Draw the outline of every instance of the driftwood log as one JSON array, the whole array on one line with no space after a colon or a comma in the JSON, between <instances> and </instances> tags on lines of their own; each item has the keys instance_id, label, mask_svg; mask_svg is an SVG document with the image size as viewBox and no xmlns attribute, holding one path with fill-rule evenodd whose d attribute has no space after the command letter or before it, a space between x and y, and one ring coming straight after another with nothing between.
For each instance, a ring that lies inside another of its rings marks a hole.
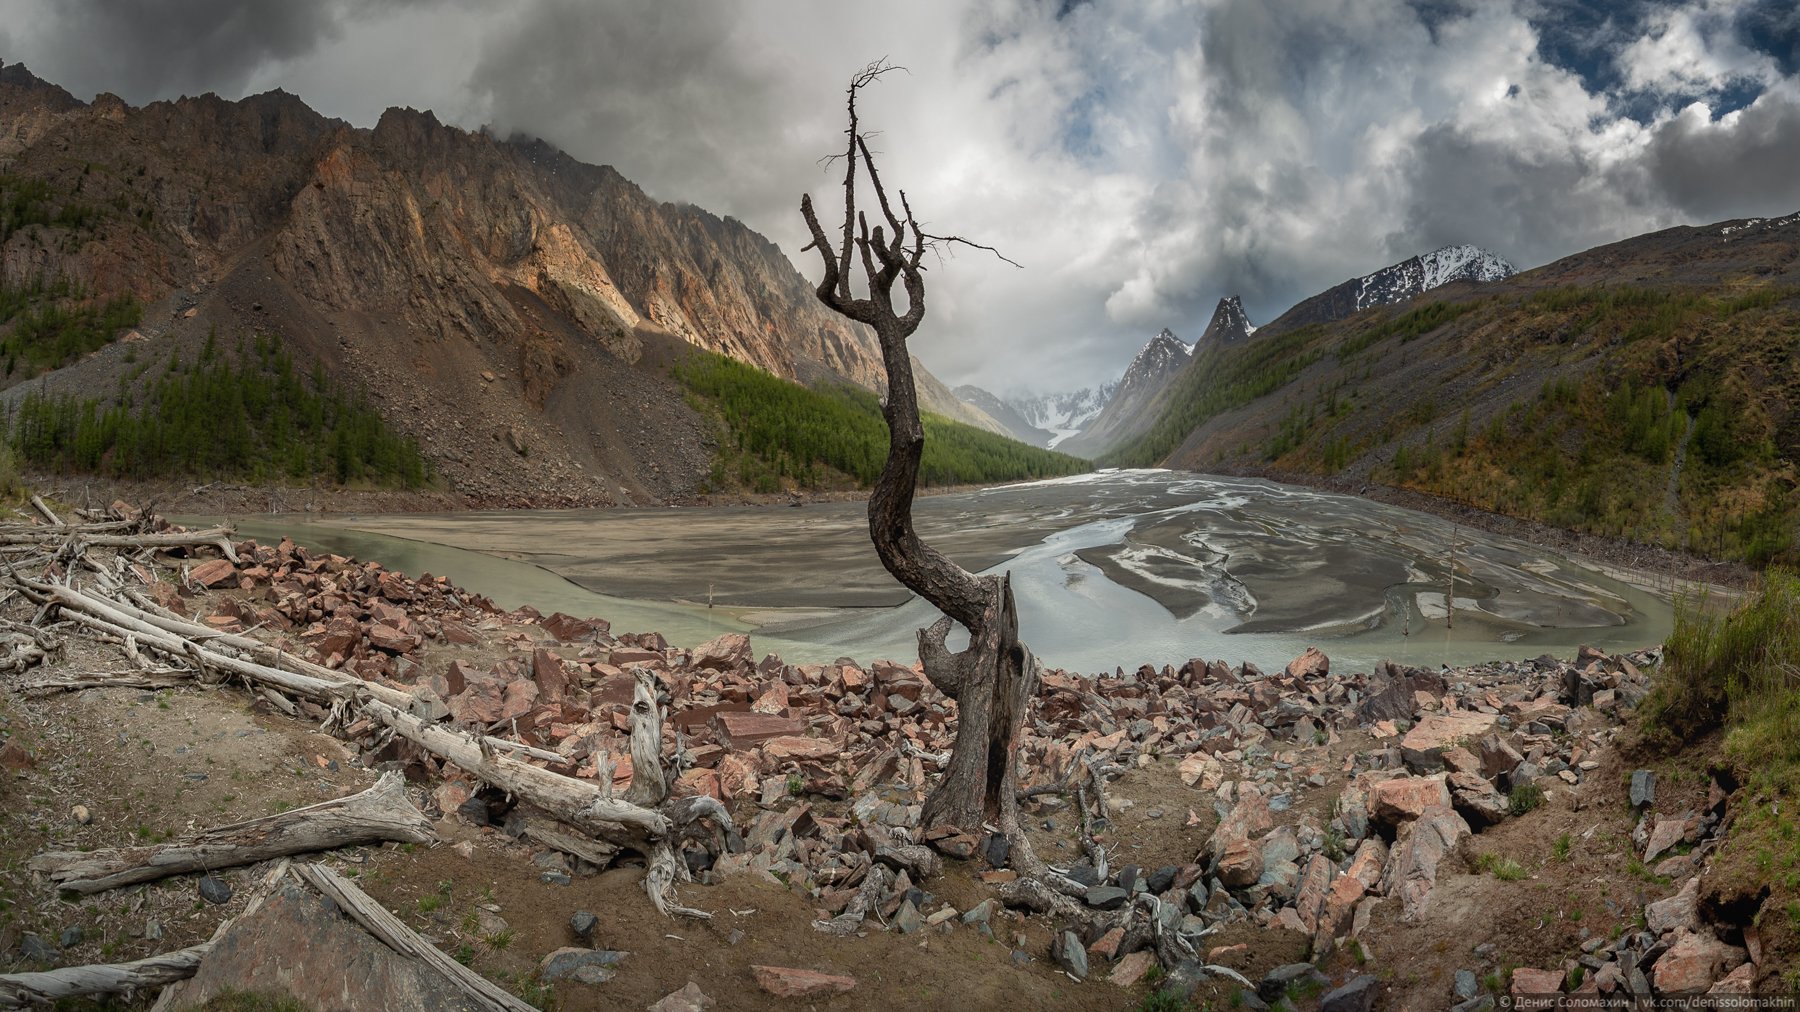
<instances>
[{"instance_id":1,"label":"driftwood log","mask_svg":"<svg viewBox=\"0 0 1800 1012\"><path fill-rule=\"evenodd\" d=\"M29 1005L47 1005L62 999L114 994L129 995L139 991L152 990L192 976L213 944L206 943L121 964L104 964L67 967L49 971L0 975L0 1007L23 1007Z\"/></svg>"},{"instance_id":2,"label":"driftwood log","mask_svg":"<svg viewBox=\"0 0 1800 1012\"><path fill-rule=\"evenodd\" d=\"M140 644L200 668L242 678L256 685L361 714L485 782L529 802L555 818L615 847L642 853L648 862L645 889L660 912L707 918L706 912L673 904L669 897L674 881L687 879L686 867L674 849L678 837L704 818L727 830L734 828L725 807L710 797L667 800L668 779L660 764L661 714L655 698L655 677L646 671L635 671L632 749L636 762L632 795L641 803L613 798L594 783L554 773L504 753L515 752L562 760L514 742L460 733L426 721L407 710L413 698L405 692L371 683L300 659L248 637L221 634L205 627L60 584L12 578L27 593L59 607L66 619L125 641L128 652Z\"/></svg>"},{"instance_id":3,"label":"driftwood log","mask_svg":"<svg viewBox=\"0 0 1800 1012\"><path fill-rule=\"evenodd\" d=\"M190 872L240 866L280 857L380 841L426 843L435 840L429 822L407 796L402 775L389 771L370 788L357 794L246 822L206 830L187 839L164 844L84 852L47 852L30 859L29 868L47 874L61 889L86 894Z\"/></svg>"},{"instance_id":4,"label":"driftwood log","mask_svg":"<svg viewBox=\"0 0 1800 1012\"><path fill-rule=\"evenodd\" d=\"M534 1007L477 974L430 943L357 887L325 866L317 864L294 865L293 870L302 880L330 899L352 919L397 953L424 962L469 996L477 1008L506 1012L534 1012Z\"/></svg>"}]
</instances>

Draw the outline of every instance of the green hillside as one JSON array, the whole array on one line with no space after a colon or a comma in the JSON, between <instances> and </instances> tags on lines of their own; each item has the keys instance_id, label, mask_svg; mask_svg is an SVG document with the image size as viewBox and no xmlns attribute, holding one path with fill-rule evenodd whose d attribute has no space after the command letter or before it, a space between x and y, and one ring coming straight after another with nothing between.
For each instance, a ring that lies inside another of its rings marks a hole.
<instances>
[{"instance_id":1,"label":"green hillside","mask_svg":"<svg viewBox=\"0 0 1800 1012\"><path fill-rule=\"evenodd\" d=\"M319 367L303 375L276 339L260 336L228 356L210 336L197 361L185 364L178 356L139 365L110 400L29 392L0 416L8 444L26 466L47 471L103 474L116 477L153 478L176 474L215 479L302 480L417 487L429 481L429 466L412 440L395 434L362 398L330 382Z\"/></svg>"},{"instance_id":2,"label":"green hillside","mask_svg":"<svg viewBox=\"0 0 1800 1012\"><path fill-rule=\"evenodd\" d=\"M1103 456L1102 463L1338 475L1410 488L1478 507L1581 531L1761 565L1796 558L1800 493L1800 288L1737 279L1714 285L1574 285L1426 299L1229 346L1203 349L1156 404L1156 420L1144 434Z\"/></svg>"},{"instance_id":3,"label":"green hillside","mask_svg":"<svg viewBox=\"0 0 1800 1012\"><path fill-rule=\"evenodd\" d=\"M719 355L696 351L674 369L674 375L688 389L691 403L719 419L725 432L711 480L715 488L740 487L762 493L788 488L819 489L870 487L885 462L889 437L877 398L870 392L850 386L804 387ZM927 486L1027 480L1081 473L1091 469L1087 461L1038 448L931 414L924 415L926 437L920 481Z\"/></svg>"}]
</instances>

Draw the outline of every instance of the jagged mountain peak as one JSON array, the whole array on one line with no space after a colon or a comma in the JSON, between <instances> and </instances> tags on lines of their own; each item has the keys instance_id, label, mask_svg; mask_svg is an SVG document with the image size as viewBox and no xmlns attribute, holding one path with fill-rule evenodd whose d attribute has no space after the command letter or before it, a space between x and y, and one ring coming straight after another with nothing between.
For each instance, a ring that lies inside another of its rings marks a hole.
<instances>
[{"instance_id":1,"label":"jagged mountain peak","mask_svg":"<svg viewBox=\"0 0 1800 1012\"><path fill-rule=\"evenodd\" d=\"M1237 294L1221 298L1205 330L1196 345L1213 341L1227 343L1244 339L1255 333L1257 327L1250 323Z\"/></svg>"},{"instance_id":2,"label":"jagged mountain peak","mask_svg":"<svg viewBox=\"0 0 1800 1012\"><path fill-rule=\"evenodd\" d=\"M1404 301L1424 292L1455 281L1490 282L1509 277L1516 272L1509 261L1472 244L1447 245L1357 279L1355 310Z\"/></svg>"}]
</instances>

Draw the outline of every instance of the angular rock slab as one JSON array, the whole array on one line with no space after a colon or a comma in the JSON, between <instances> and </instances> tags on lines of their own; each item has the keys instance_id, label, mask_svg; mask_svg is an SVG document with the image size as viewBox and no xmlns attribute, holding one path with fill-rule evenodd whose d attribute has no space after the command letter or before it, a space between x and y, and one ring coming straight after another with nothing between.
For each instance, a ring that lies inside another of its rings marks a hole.
<instances>
[{"instance_id":1,"label":"angular rock slab","mask_svg":"<svg viewBox=\"0 0 1800 1012\"><path fill-rule=\"evenodd\" d=\"M173 1008L197 1008L224 994L248 992L273 992L291 997L307 1008L379 1008L394 1009L463 1008L470 1002L467 995L443 976L420 962L402 957L343 914L333 902L291 881L281 884L257 910L237 918L202 961L194 977L170 986L163 992Z\"/></svg>"},{"instance_id":2,"label":"angular rock slab","mask_svg":"<svg viewBox=\"0 0 1800 1012\"><path fill-rule=\"evenodd\" d=\"M778 997L789 998L812 998L847 992L857 985L854 977L829 974L809 970L761 965L753 965L751 969L756 983L765 991Z\"/></svg>"},{"instance_id":3,"label":"angular rock slab","mask_svg":"<svg viewBox=\"0 0 1800 1012\"><path fill-rule=\"evenodd\" d=\"M1425 914L1440 862L1473 832L1463 818L1446 805L1429 808L1417 819L1402 825L1390 853L1384 879L1387 895L1398 895L1402 902L1403 920L1415 922Z\"/></svg>"}]
</instances>

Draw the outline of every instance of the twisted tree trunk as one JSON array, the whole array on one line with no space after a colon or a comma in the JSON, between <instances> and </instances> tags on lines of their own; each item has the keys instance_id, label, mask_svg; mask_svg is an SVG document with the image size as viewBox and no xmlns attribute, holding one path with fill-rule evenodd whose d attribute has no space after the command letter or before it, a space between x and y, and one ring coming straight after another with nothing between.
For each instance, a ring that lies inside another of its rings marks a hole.
<instances>
[{"instance_id":1,"label":"twisted tree trunk","mask_svg":"<svg viewBox=\"0 0 1800 1012\"><path fill-rule=\"evenodd\" d=\"M825 269L816 294L828 308L875 330L888 382L883 411L890 435L889 453L868 504L870 535L882 563L898 581L940 609L945 615L918 635L926 678L958 704L958 731L949 766L924 805L925 825L949 824L972 831L991 820L1018 841L1015 772L1019 729L1040 670L1034 656L1019 640L1016 608L1008 577L974 576L917 537L911 514L925 441L907 340L924 319L925 291L921 262L926 250L956 243L986 248L956 237L924 234L901 190L898 213L886 193L858 123L857 93L892 67L877 62L854 77L849 88L844 187L845 208L840 240L835 247L818 222L809 194L800 206ZM886 223L870 227L866 213L857 210L859 164ZM968 648L952 653L945 644L953 622L969 630ZM852 287L852 256L860 260L867 297L857 298ZM904 313L895 306L895 281L902 283L906 304Z\"/></svg>"}]
</instances>

